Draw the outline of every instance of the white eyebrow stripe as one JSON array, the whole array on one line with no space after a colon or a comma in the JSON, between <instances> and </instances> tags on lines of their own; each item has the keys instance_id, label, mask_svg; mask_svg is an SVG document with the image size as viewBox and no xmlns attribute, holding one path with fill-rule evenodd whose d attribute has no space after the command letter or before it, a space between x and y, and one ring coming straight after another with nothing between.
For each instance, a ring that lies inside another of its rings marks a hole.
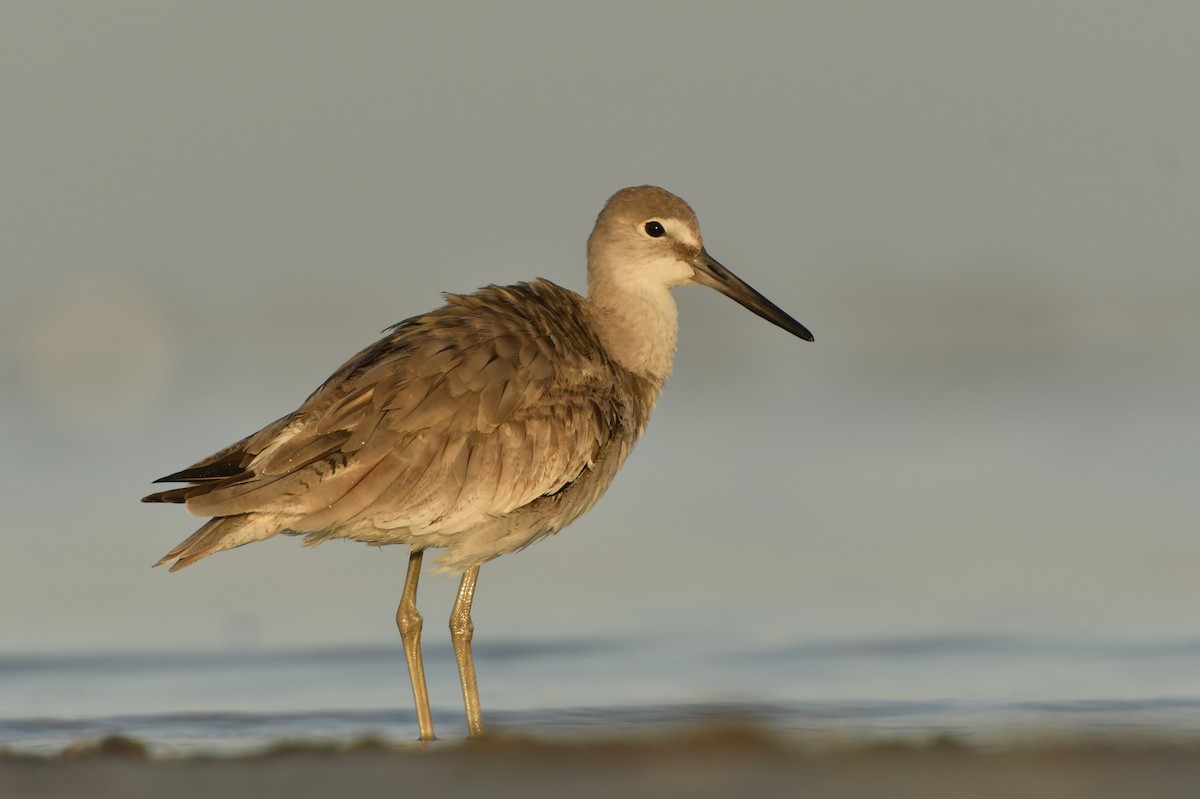
<instances>
[{"instance_id":1,"label":"white eyebrow stripe","mask_svg":"<svg viewBox=\"0 0 1200 799\"><path fill-rule=\"evenodd\" d=\"M692 227L683 221L677 218L664 218L659 220L664 226L671 236L690 246L699 249L700 245L700 241Z\"/></svg>"}]
</instances>

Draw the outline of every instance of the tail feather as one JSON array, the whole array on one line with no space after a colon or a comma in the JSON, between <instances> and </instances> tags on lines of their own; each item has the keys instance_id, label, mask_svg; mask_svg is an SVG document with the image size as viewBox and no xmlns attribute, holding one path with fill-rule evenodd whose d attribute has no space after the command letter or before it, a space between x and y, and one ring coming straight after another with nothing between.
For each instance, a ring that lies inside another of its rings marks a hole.
<instances>
[{"instance_id":1,"label":"tail feather","mask_svg":"<svg viewBox=\"0 0 1200 799\"><path fill-rule=\"evenodd\" d=\"M156 562L153 566L159 566L175 560L169 571L175 572L203 558L220 551L237 547L274 536L279 530L278 526L266 524L261 516L256 517L253 513L234 516L212 518L188 538Z\"/></svg>"},{"instance_id":2,"label":"tail feather","mask_svg":"<svg viewBox=\"0 0 1200 799\"><path fill-rule=\"evenodd\" d=\"M189 491L191 491L192 486L187 486L154 493L143 498L141 501L145 503L170 503L181 504L185 502Z\"/></svg>"}]
</instances>

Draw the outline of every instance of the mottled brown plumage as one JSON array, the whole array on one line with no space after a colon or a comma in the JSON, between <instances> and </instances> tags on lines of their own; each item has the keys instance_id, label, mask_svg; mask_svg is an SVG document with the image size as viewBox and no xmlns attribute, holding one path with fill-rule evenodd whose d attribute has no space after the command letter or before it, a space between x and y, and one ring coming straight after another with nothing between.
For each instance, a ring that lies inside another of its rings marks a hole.
<instances>
[{"instance_id":1,"label":"mottled brown plumage","mask_svg":"<svg viewBox=\"0 0 1200 799\"><path fill-rule=\"evenodd\" d=\"M595 504L607 489L645 427L671 367L677 337L677 311L669 289L688 283L712 286L792 334L812 340L807 330L706 254L693 210L679 198L658 187L643 186L618 191L601 212L588 243L588 294L587 298L543 280L448 297L445 306L401 323L343 365L294 412L200 462L158 481L188 483L144 498L148 502L183 503L190 513L213 518L159 561L175 571L216 552L282 534L303 535L308 546L335 537L372 543L409 545L409 571L397 617L412 681L422 740L433 736L419 643L422 622L414 602L424 549L445 549L439 568L465 573L450 622L471 735L482 731L470 642L470 609L479 565L561 529Z\"/></svg>"},{"instance_id":2,"label":"mottled brown plumage","mask_svg":"<svg viewBox=\"0 0 1200 799\"><path fill-rule=\"evenodd\" d=\"M577 294L543 280L507 287L489 287L469 296L450 296L445 307L398 324L389 335L352 357L293 413L164 481L192 481L192 485L151 495L145 501L183 502L193 514L218 517L162 558L177 570L217 551L283 533L305 535L306 545L340 537L376 544L405 543L417 548L445 548L442 567L458 572L520 548L564 526L592 506L608 486L646 424L662 383L654 377L635 374L609 358L588 322L588 303Z\"/></svg>"}]
</instances>

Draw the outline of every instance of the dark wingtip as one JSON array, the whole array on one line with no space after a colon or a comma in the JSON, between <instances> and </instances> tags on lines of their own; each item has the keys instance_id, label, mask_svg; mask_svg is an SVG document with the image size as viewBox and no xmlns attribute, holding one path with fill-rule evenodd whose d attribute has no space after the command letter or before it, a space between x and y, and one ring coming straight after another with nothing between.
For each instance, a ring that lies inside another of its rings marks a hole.
<instances>
[{"instance_id":1,"label":"dark wingtip","mask_svg":"<svg viewBox=\"0 0 1200 799\"><path fill-rule=\"evenodd\" d=\"M189 475L194 472L201 471L190 466L188 469L182 470L151 481L155 484L161 483L182 482L189 482L193 479Z\"/></svg>"},{"instance_id":2,"label":"dark wingtip","mask_svg":"<svg viewBox=\"0 0 1200 799\"><path fill-rule=\"evenodd\" d=\"M214 461L192 466L152 481L155 483L188 482L199 482L222 479L239 475L245 473L245 466L243 462L244 453L238 452L227 457Z\"/></svg>"}]
</instances>

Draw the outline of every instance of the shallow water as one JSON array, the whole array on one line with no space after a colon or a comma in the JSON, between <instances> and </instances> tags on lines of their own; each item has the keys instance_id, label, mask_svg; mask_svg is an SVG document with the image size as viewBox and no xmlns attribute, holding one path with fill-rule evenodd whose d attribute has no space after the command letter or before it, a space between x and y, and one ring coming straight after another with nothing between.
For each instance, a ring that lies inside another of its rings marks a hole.
<instances>
[{"instance_id":1,"label":"shallow water","mask_svg":"<svg viewBox=\"0 0 1200 799\"><path fill-rule=\"evenodd\" d=\"M1200 740L1200 641L1121 643L998 638L947 637L717 648L704 639L629 641L580 640L477 645L477 658L485 717L490 729L556 737L640 735L711 722L754 722L789 738L921 740L947 734L984 747L1040 737ZM76 741L117 733L145 740L155 754L235 753L265 747L279 741L341 742L369 735L403 743L417 736L399 644L395 647L266 652L0 657L0 747L42 754L59 751ZM466 734L450 648L429 645L426 652L435 722L442 738L456 739Z\"/></svg>"}]
</instances>

